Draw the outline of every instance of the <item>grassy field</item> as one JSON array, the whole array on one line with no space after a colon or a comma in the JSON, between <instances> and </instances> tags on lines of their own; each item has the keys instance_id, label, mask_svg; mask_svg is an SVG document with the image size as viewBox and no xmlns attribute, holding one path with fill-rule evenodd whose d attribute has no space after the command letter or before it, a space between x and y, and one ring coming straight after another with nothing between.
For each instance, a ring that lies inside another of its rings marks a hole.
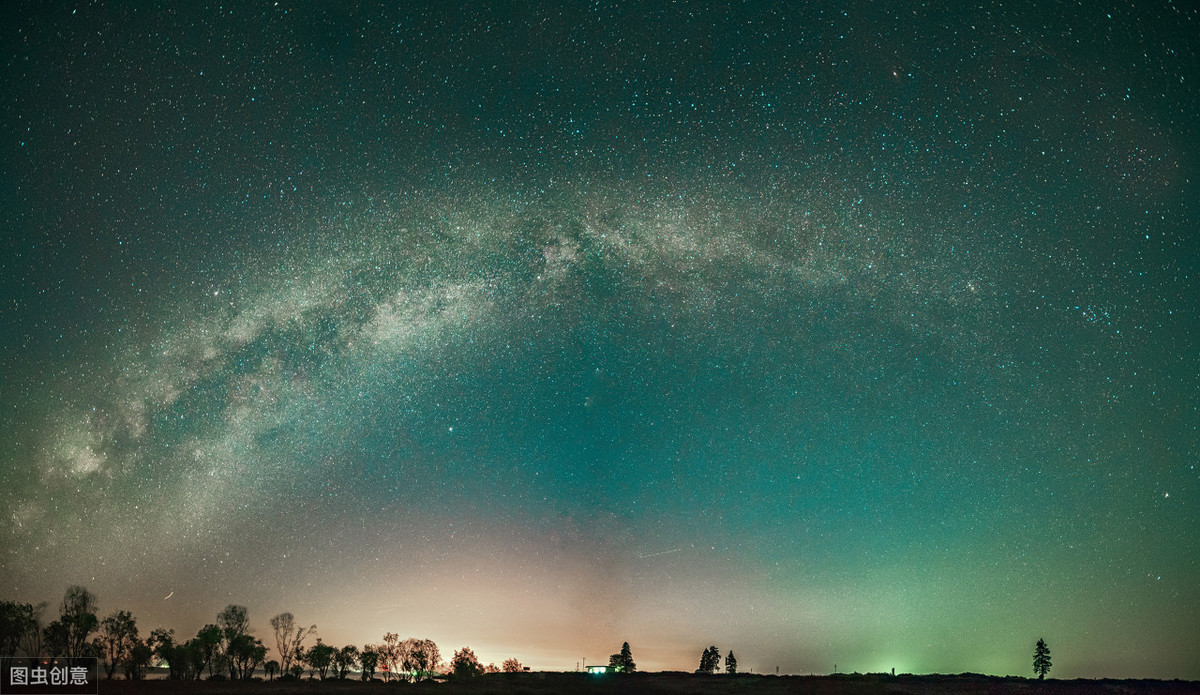
<instances>
[{"instance_id":1,"label":"grassy field","mask_svg":"<svg viewBox=\"0 0 1200 695\"><path fill-rule=\"evenodd\" d=\"M873 675L815 676L765 676L761 675L705 676L681 673L643 673L628 675L591 676L580 673L526 673L489 675L465 681L443 683L425 682L416 684L348 681L234 682L122 681L101 681L100 694L156 695L174 693L201 695L375 695L435 693L439 695L548 695L556 693L606 694L715 695L780 695L794 693L820 695L947 695L958 693L1041 695L1128 694L1178 695L1200 693L1200 682L1143 680L1038 680L967 675L953 676L903 676Z\"/></svg>"}]
</instances>

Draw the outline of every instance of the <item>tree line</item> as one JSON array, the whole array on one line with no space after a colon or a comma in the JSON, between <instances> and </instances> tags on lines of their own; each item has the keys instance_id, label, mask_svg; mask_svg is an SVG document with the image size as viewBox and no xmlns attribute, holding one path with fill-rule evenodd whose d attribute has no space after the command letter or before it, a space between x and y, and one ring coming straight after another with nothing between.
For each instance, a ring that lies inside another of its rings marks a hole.
<instances>
[{"instance_id":1,"label":"tree line","mask_svg":"<svg viewBox=\"0 0 1200 695\"><path fill-rule=\"evenodd\" d=\"M469 646L455 651L449 662L443 662L438 645L432 639L402 638L396 633L386 633L380 643L338 648L324 643L316 634L317 625L301 626L288 611L270 618L277 658L267 659L270 649L251 633L248 608L231 603L190 639L177 639L173 630L157 627L143 640L133 615L123 610L98 619L96 597L82 585L67 588L56 619L44 624L46 606L0 600L0 656L98 657L110 680L120 669L128 680L142 679L151 664L167 667L169 679L200 680L207 670L209 679L250 680L260 668L267 678L301 679L307 671L309 679L346 679L355 671L361 680L373 680L379 672L384 680L399 679L418 681L449 673L460 679L490 673L524 671L517 658L505 660L502 667L481 664ZM628 641L611 657L608 669L620 673L632 673L637 670ZM713 674L721 668L721 652L714 644L703 650L696 674ZM1044 639L1037 640L1032 668L1040 680L1051 668L1050 651ZM725 673L737 674L738 662L731 649L725 657Z\"/></svg>"},{"instance_id":2,"label":"tree line","mask_svg":"<svg viewBox=\"0 0 1200 695\"><path fill-rule=\"evenodd\" d=\"M248 608L231 603L191 638L177 638L173 629L155 628L143 639L130 611L116 611L102 619L98 617L96 596L80 585L67 588L55 619L45 623L46 602L36 605L0 600L0 656L15 656L67 658L97 657L110 680L120 669L128 680L142 679L150 665L166 666L168 679L187 680L211 679L250 680L261 669L268 679L301 679L307 671L309 679L347 679L353 671L364 681L377 678L417 681L452 672L458 678L488 673L521 671L525 669L516 658L504 661L502 669L492 664L482 666L469 646L455 651L449 663L443 661L438 645L431 639L401 638L397 633L386 633L378 644L335 646L323 643L315 625L302 626L291 613L281 613L270 619L276 658L267 659L272 650L251 632Z\"/></svg>"}]
</instances>

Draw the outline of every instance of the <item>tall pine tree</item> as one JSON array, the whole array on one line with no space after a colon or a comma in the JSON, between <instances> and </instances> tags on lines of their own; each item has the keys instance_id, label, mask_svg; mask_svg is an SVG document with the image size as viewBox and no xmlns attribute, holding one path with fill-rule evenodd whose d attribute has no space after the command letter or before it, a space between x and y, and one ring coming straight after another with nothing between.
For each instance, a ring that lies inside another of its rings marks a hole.
<instances>
[{"instance_id":1,"label":"tall pine tree","mask_svg":"<svg viewBox=\"0 0 1200 695\"><path fill-rule=\"evenodd\" d=\"M636 669L636 665L632 657L630 647L628 642L624 642L619 653L610 656L609 668L624 673L633 673Z\"/></svg>"},{"instance_id":2,"label":"tall pine tree","mask_svg":"<svg viewBox=\"0 0 1200 695\"><path fill-rule=\"evenodd\" d=\"M1050 651L1044 639L1039 639L1036 645L1033 661L1033 668L1040 681L1049 672L1051 665Z\"/></svg>"}]
</instances>

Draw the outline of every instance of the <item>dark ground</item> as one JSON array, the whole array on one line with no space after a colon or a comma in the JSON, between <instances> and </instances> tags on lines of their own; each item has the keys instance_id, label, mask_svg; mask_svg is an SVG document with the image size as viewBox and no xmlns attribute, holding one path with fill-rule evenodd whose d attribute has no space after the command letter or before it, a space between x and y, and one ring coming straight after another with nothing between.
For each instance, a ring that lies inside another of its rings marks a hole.
<instances>
[{"instance_id":1,"label":"dark ground","mask_svg":"<svg viewBox=\"0 0 1200 695\"><path fill-rule=\"evenodd\" d=\"M1147 680L1038 680L967 675L949 676L890 676L886 675L788 676L739 675L735 676L703 676L681 673L642 673L625 676L592 676L580 673L529 673L487 675L469 681L442 683L426 682L417 684L349 681L248 682L102 681L98 691L103 695L163 695L171 693L190 695L386 695L406 693L413 695L548 695L554 693L581 693L587 695L628 694L772 695L790 693L821 695L948 695L954 693L976 693L992 695L1037 695L1130 694L1177 695L1200 693L1200 682Z\"/></svg>"}]
</instances>

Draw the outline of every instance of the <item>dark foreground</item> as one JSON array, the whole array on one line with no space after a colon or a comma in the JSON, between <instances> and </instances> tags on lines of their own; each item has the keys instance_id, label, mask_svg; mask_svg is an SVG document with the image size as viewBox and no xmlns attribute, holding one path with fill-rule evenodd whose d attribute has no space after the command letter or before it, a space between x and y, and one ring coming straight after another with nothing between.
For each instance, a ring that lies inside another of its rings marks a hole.
<instances>
[{"instance_id":1,"label":"dark foreground","mask_svg":"<svg viewBox=\"0 0 1200 695\"><path fill-rule=\"evenodd\" d=\"M99 691L102 695L164 695L175 693L186 695L429 695L548 695L556 693L579 693L587 695L627 694L778 695L794 693L818 695L947 695L955 693L998 695L1139 695L1179 695L1200 693L1200 681L1120 680L1037 680L969 675L941 676L842 675L838 676L764 676L760 675L704 676L681 673L656 673L598 676L576 673L491 674L466 681L442 683L426 682L419 684L346 681L251 682L101 681Z\"/></svg>"}]
</instances>

